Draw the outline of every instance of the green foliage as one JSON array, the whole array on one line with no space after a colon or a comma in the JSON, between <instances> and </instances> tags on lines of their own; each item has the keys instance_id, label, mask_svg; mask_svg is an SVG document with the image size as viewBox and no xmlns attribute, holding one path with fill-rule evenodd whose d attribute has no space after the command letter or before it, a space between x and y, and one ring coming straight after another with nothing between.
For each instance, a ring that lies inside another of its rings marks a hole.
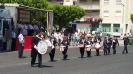
<instances>
[{"instance_id":1,"label":"green foliage","mask_svg":"<svg viewBox=\"0 0 133 74\"><path fill-rule=\"evenodd\" d=\"M49 9L52 9L54 13L54 24L59 25L59 27L60 31L63 27L67 28L71 26L70 25L69 22L75 20L77 18L82 18L80 17L84 16L85 12L84 10L77 6L66 6L55 4L50 5L49 3L49 7L48 5Z\"/></svg>"},{"instance_id":2,"label":"green foliage","mask_svg":"<svg viewBox=\"0 0 133 74\"><path fill-rule=\"evenodd\" d=\"M133 14L131 14L131 20L133 23Z\"/></svg>"},{"instance_id":3,"label":"green foliage","mask_svg":"<svg viewBox=\"0 0 133 74\"><path fill-rule=\"evenodd\" d=\"M0 0L0 3L17 3L28 6L38 8L44 9L48 9L53 10L54 14L54 24L59 25L59 27L60 29L64 27L70 27L69 22L75 20L75 19L80 18L83 16L84 16L85 12L84 10L77 6L65 6L57 4L49 3L48 4L47 0ZM44 22L42 23L46 24L46 14L45 12L37 11L33 11L32 14L32 20L35 20L39 22Z\"/></svg>"}]
</instances>

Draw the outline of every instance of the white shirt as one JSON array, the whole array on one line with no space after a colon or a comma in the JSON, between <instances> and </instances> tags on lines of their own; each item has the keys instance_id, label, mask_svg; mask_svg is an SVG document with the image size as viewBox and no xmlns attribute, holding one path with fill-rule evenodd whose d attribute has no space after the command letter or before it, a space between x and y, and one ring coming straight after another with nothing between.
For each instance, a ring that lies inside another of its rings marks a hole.
<instances>
[{"instance_id":1,"label":"white shirt","mask_svg":"<svg viewBox=\"0 0 133 74\"><path fill-rule=\"evenodd\" d=\"M23 34L19 34L18 38L19 42L20 43L24 43L24 38Z\"/></svg>"}]
</instances>

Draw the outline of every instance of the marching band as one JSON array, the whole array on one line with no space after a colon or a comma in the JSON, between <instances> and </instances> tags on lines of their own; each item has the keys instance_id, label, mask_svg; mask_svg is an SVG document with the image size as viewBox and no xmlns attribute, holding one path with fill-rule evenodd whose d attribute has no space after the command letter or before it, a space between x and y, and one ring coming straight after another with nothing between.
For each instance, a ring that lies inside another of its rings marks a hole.
<instances>
[{"instance_id":1,"label":"marching band","mask_svg":"<svg viewBox=\"0 0 133 74\"><path fill-rule=\"evenodd\" d=\"M60 35L59 37L57 33L55 33L57 35L54 35L54 33L50 35L49 37L46 33L40 32L36 32L35 36L34 34L32 38L32 42L31 59L31 66L34 67L37 55L38 57L38 67L41 67L42 65L42 56L43 54L47 54L48 53L50 57L50 61L53 62L55 62L54 55L55 57L55 53L57 49L58 46L59 48L59 49L63 55L63 60L67 60L68 59L68 55L67 53L69 45L70 44L71 44L68 36L66 35L63 34L65 33L60 33ZM88 53L87 54L86 58L87 57L91 57L92 56L91 53L92 49L95 49L96 51L96 56L100 56L100 53L99 51L102 47L103 49L103 51L104 55L108 55L110 54L110 50L112 46L113 52L113 54L116 54L116 49L117 43L119 46L119 43L116 37L112 38L110 38L104 37L104 38L103 42L101 38L100 37L100 36L91 37L83 34L78 35L81 37L77 40L77 46L79 49L81 58L84 58L84 52Z\"/></svg>"}]
</instances>

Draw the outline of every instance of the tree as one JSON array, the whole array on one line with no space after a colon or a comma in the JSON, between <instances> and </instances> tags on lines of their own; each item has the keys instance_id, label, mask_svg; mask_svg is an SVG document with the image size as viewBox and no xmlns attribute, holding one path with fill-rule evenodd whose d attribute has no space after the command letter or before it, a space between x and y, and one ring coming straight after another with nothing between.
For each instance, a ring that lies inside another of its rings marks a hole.
<instances>
[{"instance_id":1,"label":"tree","mask_svg":"<svg viewBox=\"0 0 133 74\"><path fill-rule=\"evenodd\" d=\"M69 22L75 20L77 18L81 18L85 13L85 11L79 7L77 6L65 6L57 4L48 3L47 0L0 0L0 3L17 3L28 6L38 8L45 9L49 9L53 10L54 14L54 24L59 25L60 31L64 26L65 28L70 27L70 26ZM32 18L36 19L36 20L41 22L45 22L44 24L46 24L46 15L44 12L38 11L33 11L32 14L33 17Z\"/></svg>"},{"instance_id":2,"label":"tree","mask_svg":"<svg viewBox=\"0 0 133 74\"><path fill-rule=\"evenodd\" d=\"M52 9L54 13L54 24L59 25L59 29L60 31L63 27L67 28L71 26L70 25L69 22L73 21L77 18L82 18L80 17L84 16L85 12L84 10L77 6L65 6L56 4L52 4L51 6L51 3L48 7L50 8L48 9Z\"/></svg>"}]
</instances>

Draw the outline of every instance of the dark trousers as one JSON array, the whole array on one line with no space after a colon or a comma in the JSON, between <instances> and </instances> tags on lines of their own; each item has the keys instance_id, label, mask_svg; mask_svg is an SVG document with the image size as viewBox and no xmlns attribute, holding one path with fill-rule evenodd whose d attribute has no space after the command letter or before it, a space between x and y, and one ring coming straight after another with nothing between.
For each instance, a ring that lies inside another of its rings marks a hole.
<instances>
[{"instance_id":1,"label":"dark trousers","mask_svg":"<svg viewBox=\"0 0 133 74\"><path fill-rule=\"evenodd\" d=\"M22 43L19 43L18 48L18 56L19 58L23 58L23 55L24 47Z\"/></svg>"},{"instance_id":2,"label":"dark trousers","mask_svg":"<svg viewBox=\"0 0 133 74\"><path fill-rule=\"evenodd\" d=\"M42 64L42 55L39 53L38 52L35 48L32 48L31 53L31 65L34 65L36 60L37 55L38 57L38 66L39 68Z\"/></svg>"},{"instance_id":3,"label":"dark trousers","mask_svg":"<svg viewBox=\"0 0 133 74\"><path fill-rule=\"evenodd\" d=\"M113 54L116 54L116 45L113 45L112 49L113 47Z\"/></svg>"},{"instance_id":4,"label":"dark trousers","mask_svg":"<svg viewBox=\"0 0 133 74\"><path fill-rule=\"evenodd\" d=\"M11 50L14 51L16 50L16 38L12 38L12 43Z\"/></svg>"},{"instance_id":5,"label":"dark trousers","mask_svg":"<svg viewBox=\"0 0 133 74\"><path fill-rule=\"evenodd\" d=\"M51 62L52 61L54 61L55 52L55 48L53 48L49 54Z\"/></svg>"},{"instance_id":6,"label":"dark trousers","mask_svg":"<svg viewBox=\"0 0 133 74\"><path fill-rule=\"evenodd\" d=\"M96 49L96 56L97 56L101 55L99 53L99 49Z\"/></svg>"},{"instance_id":7,"label":"dark trousers","mask_svg":"<svg viewBox=\"0 0 133 74\"><path fill-rule=\"evenodd\" d=\"M127 46L128 45L124 45L124 49L122 53L124 54L125 52L128 53Z\"/></svg>"},{"instance_id":8,"label":"dark trousers","mask_svg":"<svg viewBox=\"0 0 133 74\"><path fill-rule=\"evenodd\" d=\"M82 57L83 59L84 55L85 48L80 48L81 59Z\"/></svg>"},{"instance_id":9,"label":"dark trousers","mask_svg":"<svg viewBox=\"0 0 133 74\"><path fill-rule=\"evenodd\" d=\"M107 49L108 53L107 53L109 56L110 52L111 46L109 45Z\"/></svg>"},{"instance_id":10,"label":"dark trousers","mask_svg":"<svg viewBox=\"0 0 133 74\"><path fill-rule=\"evenodd\" d=\"M67 45L64 49L64 51L62 51L64 61L66 58L67 60L68 55L67 54L68 47Z\"/></svg>"},{"instance_id":11,"label":"dark trousers","mask_svg":"<svg viewBox=\"0 0 133 74\"><path fill-rule=\"evenodd\" d=\"M104 54L104 55L108 55L107 54L108 51L106 47L103 48Z\"/></svg>"},{"instance_id":12,"label":"dark trousers","mask_svg":"<svg viewBox=\"0 0 133 74\"><path fill-rule=\"evenodd\" d=\"M3 50L1 51L6 51L7 49L7 42L4 42L3 45Z\"/></svg>"},{"instance_id":13,"label":"dark trousers","mask_svg":"<svg viewBox=\"0 0 133 74\"><path fill-rule=\"evenodd\" d=\"M87 57L91 57L91 48L90 51L86 51L87 55Z\"/></svg>"}]
</instances>

